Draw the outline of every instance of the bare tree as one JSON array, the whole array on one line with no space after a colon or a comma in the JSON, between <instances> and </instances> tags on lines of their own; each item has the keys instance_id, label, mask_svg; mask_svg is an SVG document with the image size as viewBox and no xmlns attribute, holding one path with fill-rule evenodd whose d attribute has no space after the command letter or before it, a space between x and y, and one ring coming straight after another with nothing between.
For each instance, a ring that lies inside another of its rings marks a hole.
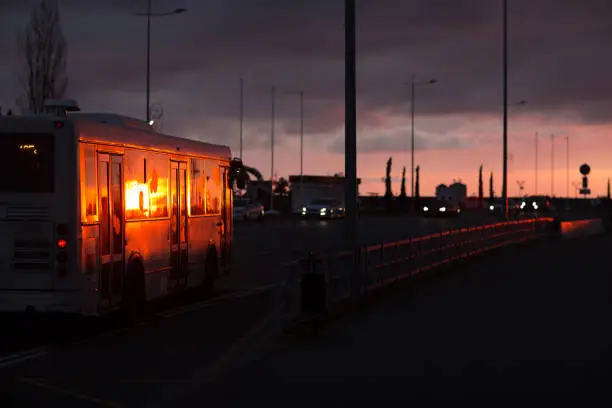
<instances>
[{"instance_id":1,"label":"bare tree","mask_svg":"<svg viewBox=\"0 0 612 408\"><path fill-rule=\"evenodd\" d=\"M62 31L59 8L56 0L42 0L32 9L29 21L24 32L18 34L18 46L22 60L22 65L20 69L20 78L23 88L23 94L17 99L17 103L22 111L29 111L33 113L38 113L42 111L45 100L49 98L62 98L67 88L68 80L66 73L67 46Z\"/></svg>"}]
</instances>

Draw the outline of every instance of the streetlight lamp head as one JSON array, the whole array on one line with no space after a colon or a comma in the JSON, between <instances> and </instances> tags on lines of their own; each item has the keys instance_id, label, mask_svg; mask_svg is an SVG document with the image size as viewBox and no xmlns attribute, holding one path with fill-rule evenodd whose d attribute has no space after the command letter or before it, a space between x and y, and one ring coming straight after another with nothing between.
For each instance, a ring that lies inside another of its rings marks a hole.
<instances>
[{"instance_id":1,"label":"streetlight lamp head","mask_svg":"<svg viewBox=\"0 0 612 408\"><path fill-rule=\"evenodd\" d=\"M430 84L434 84L438 82L438 79L432 79L427 82Z\"/></svg>"},{"instance_id":2,"label":"streetlight lamp head","mask_svg":"<svg viewBox=\"0 0 612 408\"><path fill-rule=\"evenodd\" d=\"M521 100L517 103L520 105L524 105L528 102L525 100Z\"/></svg>"},{"instance_id":3,"label":"streetlight lamp head","mask_svg":"<svg viewBox=\"0 0 612 408\"><path fill-rule=\"evenodd\" d=\"M174 13L177 14L183 13L189 11L185 8L178 8L174 10Z\"/></svg>"}]
</instances>

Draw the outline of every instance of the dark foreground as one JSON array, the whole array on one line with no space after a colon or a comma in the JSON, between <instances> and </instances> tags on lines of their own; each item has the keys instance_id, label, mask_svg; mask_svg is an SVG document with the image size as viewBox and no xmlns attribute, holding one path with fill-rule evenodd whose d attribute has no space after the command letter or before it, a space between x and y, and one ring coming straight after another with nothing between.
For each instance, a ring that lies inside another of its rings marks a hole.
<instances>
[{"instance_id":1,"label":"dark foreground","mask_svg":"<svg viewBox=\"0 0 612 408\"><path fill-rule=\"evenodd\" d=\"M581 406L595 406L590 402L610 403L612 372L612 273L609 254L612 249L612 237L602 236L575 241L546 242L526 247L509 248L491 255L477 263L449 271L439 279L431 280L372 305L362 314L324 328L318 339L285 342L263 350L261 356L243 369L203 387L198 395L176 404L175 407L306 406L373 406L376 402L384 406L399 406L407 402L447 402L484 400L496 407L511 399L527 406L536 401L547 406L560 402Z\"/></svg>"}]
</instances>

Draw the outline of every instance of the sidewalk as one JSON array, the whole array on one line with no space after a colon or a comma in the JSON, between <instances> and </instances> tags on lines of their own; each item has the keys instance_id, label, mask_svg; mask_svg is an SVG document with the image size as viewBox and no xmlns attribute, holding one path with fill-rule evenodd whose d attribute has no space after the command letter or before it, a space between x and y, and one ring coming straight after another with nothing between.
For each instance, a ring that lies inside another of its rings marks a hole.
<instances>
[{"instance_id":1,"label":"sidewalk","mask_svg":"<svg viewBox=\"0 0 612 408\"><path fill-rule=\"evenodd\" d=\"M612 270L610 266L611 236L600 236L582 240L547 242L532 246L509 248L491 255L470 266L460 267L439 278L415 286L411 290L371 305L365 312L324 328L319 338L274 347L239 372L204 387L199 394L177 406L185 407L265 405L269 407L284 406L330 407L379 403L396 406L413 401L465 401L488 399L494 407L516 396L523 403L542 398L549 407L553 401L578 403L582 406L592 406L584 402L608 399L612 362Z\"/></svg>"}]
</instances>

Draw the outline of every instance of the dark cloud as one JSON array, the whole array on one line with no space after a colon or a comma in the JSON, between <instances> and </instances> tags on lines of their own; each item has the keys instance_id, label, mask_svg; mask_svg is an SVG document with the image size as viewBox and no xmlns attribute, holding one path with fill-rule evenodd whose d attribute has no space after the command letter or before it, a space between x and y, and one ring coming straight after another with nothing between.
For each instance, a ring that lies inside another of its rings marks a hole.
<instances>
[{"instance_id":1,"label":"dark cloud","mask_svg":"<svg viewBox=\"0 0 612 408\"><path fill-rule=\"evenodd\" d=\"M403 128L383 131L374 129L370 130L366 129L358 136L358 152L375 152L406 151L410 145L410 127ZM455 134L449 133L429 133L415 132L415 150L448 150L467 149L476 145L473 141L464 139ZM327 147L330 152L344 154L344 134L334 139Z\"/></svg>"},{"instance_id":2,"label":"dark cloud","mask_svg":"<svg viewBox=\"0 0 612 408\"><path fill-rule=\"evenodd\" d=\"M282 0L153 0L157 12L186 7L188 13L154 19L152 33L152 99L164 105L166 128L180 134L200 129L215 140L234 140L237 126L209 126L209 122L228 124L238 118L238 78L245 79L245 113L247 122L264 141L270 115L270 84L278 86L277 115L279 129L292 134L298 131L297 97L283 94L285 90L304 90L306 97L306 131L313 137L343 129L344 53L343 0L288 1ZM359 51L358 82L360 116L371 110L406 116L409 109L409 88L403 85L413 73L420 79L438 78L440 83L418 89L416 110L419 115L500 113L501 107L501 1L481 0L382 0L358 2ZM608 48L612 35L612 3L608 0L516 0L510 2L509 86L511 100L527 99L530 103L520 111L553 115L574 110L582 120L595 123L607 122L612 90L612 59ZM145 19L132 14L145 9L146 1L99 0L59 0L69 48L70 95L78 99L86 110L97 110L102 108L137 116L144 115ZM4 57L0 63L0 105L11 104L18 92L15 80L15 32L25 26L29 8L37 1L1 0L0 5L0 52Z\"/></svg>"}]
</instances>

